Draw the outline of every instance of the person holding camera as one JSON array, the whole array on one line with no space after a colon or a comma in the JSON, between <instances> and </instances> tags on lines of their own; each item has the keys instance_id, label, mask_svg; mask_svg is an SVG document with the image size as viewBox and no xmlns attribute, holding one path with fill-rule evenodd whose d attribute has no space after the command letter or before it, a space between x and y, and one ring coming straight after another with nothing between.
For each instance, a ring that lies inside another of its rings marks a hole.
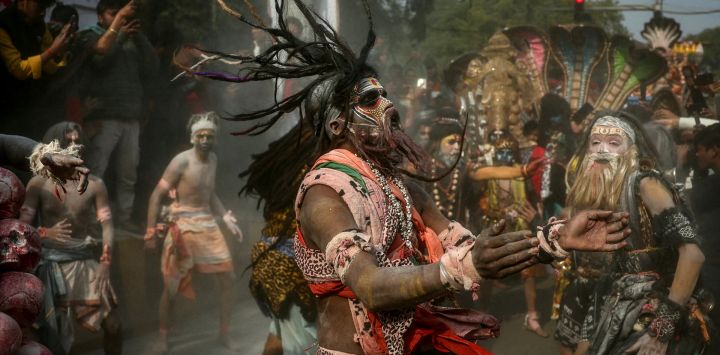
<instances>
[{"instance_id":1,"label":"person holding camera","mask_svg":"<svg viewBox=\"0 0 720 355\"><path fill-rule=\"evenodd\" d=\"M143 106L150 80L158 65L158 59L149 41L140 31L140 21L135 17L137 6L133 0L125 3L121 0L100 0L97 7L98 23L83 33L83 39L91 49L92 53L85 64L83 89L81 91L84 97L93 99L98 103L92 113L85 118L86 129L95 132L88 145L88 164L98 177L105 175L113 151L117 158L114 164L116 171L116 196L115 201L119 227L127 229L133 204L139 154L140 117L143 113Z\"/></svg>"},{"instance_id":2,"label":"person holding camera","mask_svg":"<svg viewBox=\"0 0 720 355\"><path fill-rule=\"evenodd\" d=\"M52 0L14 0L10 6L0 11L0 80L0 116L5 118L0 126L0 131L16 134L28 135L35 139L39 138L46 126L38 130L34 127L38 126L37 117L38 98L37 93L42 92L48 75L53 73L66 64L64 60L68 45L74 35L71 23L64 26L54 38L44 21L46 10L56 1Z\"/></svg>"}]
</instances>

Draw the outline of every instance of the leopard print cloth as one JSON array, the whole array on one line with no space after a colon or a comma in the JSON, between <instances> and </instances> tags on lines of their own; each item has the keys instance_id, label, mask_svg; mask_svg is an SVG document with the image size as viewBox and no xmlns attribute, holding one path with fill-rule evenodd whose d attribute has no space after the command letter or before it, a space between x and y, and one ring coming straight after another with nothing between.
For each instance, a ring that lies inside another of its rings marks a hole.
<instances>
[{"instance_id":1,"label":"leopard print cloth","mask_svg":"<svg viewBox=\"0 0 720 355\"><path fill-rule=\"evenodd\" d=\"M264 313L270 313L276 319L287 319L289 310L292 304L300 306L301 312L305 319L311 322L316 318L316 309L313 295L302 273L293 259L278 249L270 249L267 243L260 241L254 245L251 251L251 258L254 264L249 283L251 293L261 307Z\"/></svg>"},{"instance_id":2,"label":"leopard print cloth","mask_svg":"<svg viewBox=\"0 0 720 355\"><path fill-rule=\"evenodd\" d=\"M343 199L353 215L357 225L361 227L361 232L369 236L379 267L392 267L409 266L414 264L410 258L397 258L395 254L388 255L389 248L395 238L399 238L399 220L386 226L384 215L387 210L387 202L381 187L372 180L363 177L365 187L345 173L337 170L326 168L321 168L308 173L302 183L296 202L296 215L299 215L301 204L305 194L312 186L323 185L333 188ZM307 281L315 283L341 281L332 266L326 259L326 255L319 250L308 248L297 237L294 246L297 262ZM404 336L412 324L415 307L407 309L387 312L376 312L382 324L383 333L387 347L387 353L391 355L399 355L404 353ZM367 310L362 303L358 302L352 311L367 320ZM358 329L358 336L368 336ZM416 235L412 240L417 248Z\"/></svg>"}]
</instances>

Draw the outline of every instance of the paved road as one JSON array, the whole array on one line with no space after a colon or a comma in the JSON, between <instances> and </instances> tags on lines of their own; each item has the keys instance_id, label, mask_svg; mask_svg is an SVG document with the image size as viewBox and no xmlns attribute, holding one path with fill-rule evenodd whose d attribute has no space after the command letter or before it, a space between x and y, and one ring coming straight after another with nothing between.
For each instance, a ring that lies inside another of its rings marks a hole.
<instances>
[{"instance_id":1,"label":"paved road","mask_svg":"<svg viewBox=\"0 0 720 355\"><path fill-rule=\"evenodd\" d=\"M171 354L190 355L261 354L270 321L261 314L247 288L248 275L239 275L248 264L249 254L247 243L233 245L238 273L237 293L238 297L232 320L232 333L244 348L238 352L228 351L217 342L218 310L212 279L199 274L193 279L198 298L193 302L180 300L176 306L177 311L176 324L170 335ZM156 333L157 318L156 313L160 281L156 255L143 253L141 239L121 235L117 243L115 260L123 260L121 270L114 270L114 277L122 303L120 310L126 334L124 354L151 354L150 347ZM523 329L522 322L526 307L519 277L502 280L509 287L502 290L496 289L490 308L492 312L503 319L502 335L497 339L482 344L496 354L510 354L515 355L532 354L536 355L557 354L557 345L549 338L542 338ZM546 332L552 332L555 323L548 319L552 286L552 277L546 277L539 280L538 289L538 305ZM78 335L76 354L103 354L99 335L82 333ZM256 241L261 222L256 215L243 220L245 226L255 226L246 231L249 241Z\"/></svg>"}]
</instances>

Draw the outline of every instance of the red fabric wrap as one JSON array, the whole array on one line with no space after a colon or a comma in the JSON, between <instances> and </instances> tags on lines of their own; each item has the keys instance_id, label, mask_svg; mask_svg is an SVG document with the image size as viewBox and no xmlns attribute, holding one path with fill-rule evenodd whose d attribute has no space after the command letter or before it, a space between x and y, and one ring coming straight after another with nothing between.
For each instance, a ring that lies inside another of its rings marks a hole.
<instances>
[{"instance_id":1,"label":"red fabric wrap","mask_svg":"<svg viewBox=\"0 0 720 355\"><path fill-rule=\"evenodd\" d=\"M461 338L444 322L439 320L434 314L423 307L417 307L412 328L408 332L405 337L407 352L408 354L420 347L431 347L441 352L459 354L478 354L483 355L492 353L471 341Z\"/></svg>"},{"instance_id":2,"label":"red fabric wrap","mask_svg":"<svg viewBox=\"0 0 720 355\"><path fill-rule=\"evenodd\" d=\"M499 321L494 317L481 312L470 310L435 308L430 311L419 305L416 309L413 325L405 335L405 341L406 353L411 353L420 347L431 347L442 352L461 354L478 354L483 355L492 353L471 341L464 338L475 340L496 337L499 331ZM434 231L426 227L417 211L413 209L413 222L418 231L423 229L424 233L418 233L427 250L429 262L436 262L443 253L442 245ZM318 298L332 295L350 299L358 299L353 291L339 281L315 282L308 281L308 285L312 293ZM378 348L384 353L388 353L381 322L377 315L373 312L367 311L367 315L373 329L374 339ZM308 247L298 226L296 237L300 244ZM393 243L391 249L395 248L397 243ZM400 242L398 246L405 245Z\"/></svg>"}]
</instances>

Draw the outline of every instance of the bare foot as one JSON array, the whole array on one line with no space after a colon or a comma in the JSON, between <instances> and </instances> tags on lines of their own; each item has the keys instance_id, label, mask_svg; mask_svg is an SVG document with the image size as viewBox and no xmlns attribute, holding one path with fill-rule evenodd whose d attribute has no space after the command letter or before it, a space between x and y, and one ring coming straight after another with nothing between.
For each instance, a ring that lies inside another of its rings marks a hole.
<instances>
[{"instance_id":1,"label":"bare foot","mask_svg":"<svg viewBox=\"0 0 720 355\"><path fill-rule=\"evenodd\" d=\"M539 322L539 319L536 313L525 314L524 324L523 325L525 329L538 335L545 338L549 336L542 328Z\"/></svg>"},{"instance_id":2,"label":"bare foot","mask_svg":"<svg viewBox=\"0 0 720 355\"><path fill-rule=\"evenodd\" d=\"M158 335L158 337L152 347L152 350L154 353L163 354L168 352L168 346L167 335Z\"/></svg>"},{"instance_id":3,"label":"bare foot","mask_svg":"<svg viewBox=\"0 0 720 355\"><path fill-rule=\"evenodd\" d=\"M241 349L241 345L232 338L229 333L225 333L220 335L219 340L223 346L230 350L236 351Z\"/></svg>"}]
</instances>

